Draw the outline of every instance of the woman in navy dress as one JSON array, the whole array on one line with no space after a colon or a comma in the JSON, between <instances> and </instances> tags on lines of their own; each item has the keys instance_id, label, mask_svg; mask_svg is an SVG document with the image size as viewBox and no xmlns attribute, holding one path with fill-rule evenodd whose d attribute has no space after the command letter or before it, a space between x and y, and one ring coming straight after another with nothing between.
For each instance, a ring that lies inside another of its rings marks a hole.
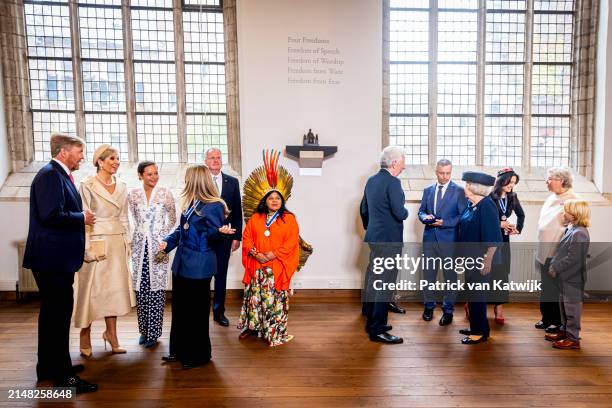
<instances>
[{"instance_id":1,"label":"woman in navy dress","mask_svg":"<svg viewBox=\"0 0 612 408\"><path fill-rule=\"evenodd\" d=\"M174 232L166 237L160 245L161 256L177 248L172 267L172 318L170 338L170 354L162 359L166 361L180 361L185 369L196 367L206 363L211 359L211 345L209 335L210 291L210 282L217 269L214 247L223 234L234 234L235 230L226 225L222 225L229 212L225 202L220 199L207 166L200 165L188 168L185 177L185 187L181 195L181 205L182 213L180 223Z\"/></svg>"},{"instance_id":2,"label":"woman in navy dress","mask_svg":"<svg viewBox=\"0 0 612 408\"><path fill-rule=\"evenodd\" d=\"M517 195L513 190L520 178L512 168L507 167L498 171L496 182L490 195L497 207L499 216L500 229L502 236L503 244L499 249L501 258L501 262L492 268L491 277L492 281L497 280L507 284L509 278L511 261L510 240L510 236L520 234L523 228L525 218L525 214L519 200ZM509 295L509 291L505 290L503 291L495 291L489 299L494 306L495 322L500 325L503 325L505 321L503 308L503 304L508 302ZM509 219L513 213L516 213L517 220L516 224L510 223Z\"/></svg>"},{"instance_id":3,"label":"woman in navy dress","mask_svg":"<svg viewBox=\"0 0 612 408\"><path fill-rule=\"evenodd\" d=\"M462 180L466 182L464 191L469 203L461 217L457 226L457 240L460 256L476 260L481 257L483 268L478 268L479 264L471 268L466 268L465 283L480 284L490 283L491 270L494 263L499 263L495 255L502 238L499 226L499 216L495 204L489 195L491 186L495 183L495 178L484 173L476 172L464 172ZM487 318L487 291L481 290L472 290L469 294L469 301L468 305L470 326L469 330L460 330L460 333L466 335L462 340L462 344L476 344L486 341L489 336L490 330Z\"/></svg>"}]
</instances>

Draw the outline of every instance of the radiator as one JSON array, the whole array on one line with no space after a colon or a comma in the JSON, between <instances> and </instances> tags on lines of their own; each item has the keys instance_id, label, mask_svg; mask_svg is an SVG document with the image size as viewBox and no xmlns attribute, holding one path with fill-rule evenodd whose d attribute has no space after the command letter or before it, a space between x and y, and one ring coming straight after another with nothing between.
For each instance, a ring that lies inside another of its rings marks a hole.
<instances>
[{"instance_id":1,"label":"radiator","mask_svg":"<svg viewBox=\"0 0 612 408\"><path fill-rule=\"evenodd\" d=\"M25 241L20 241L18 244L18 280L16 289L17 293L17 298L18 300L22 299L24 293L29 292L38 292L38 287L36 283L31 270L23 267L23 260L25 249Z\"/></svg>"}]
</instances>

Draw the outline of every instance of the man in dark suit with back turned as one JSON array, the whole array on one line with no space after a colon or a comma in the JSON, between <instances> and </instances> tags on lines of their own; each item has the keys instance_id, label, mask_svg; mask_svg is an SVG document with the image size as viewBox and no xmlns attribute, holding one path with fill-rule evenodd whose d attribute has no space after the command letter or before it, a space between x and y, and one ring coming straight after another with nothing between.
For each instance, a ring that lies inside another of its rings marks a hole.
<instances>
[{"instance_id":1,"label":"man in dark suit with back turned","mask_svg":"<svg viewBox=\"0 0 612 408\"><path fill-rule=\"evenodd\" d=\"M215 148L209 148L205 154L205 164L209 169L222 199L225 201L230 211L230 214L223 224L230 224L236 231L234 235L224 237L220 244L215 248L217 256L217 271L214 280L213 318L215 322L225 327L229 326L229 321L225 315L225 305L227 274L229 260L231 252L235 251L239 248L242 235L242 213L240 189L238 179L221 172L221 168L223 163L221 150Z\"/></svg>"},{"instance_id":2,"label":"man in dark suit with back turned","mask_svg":"<svg viewBox=\"0 0 612 408\"><path fill-rule=\"evenodd\" d=\"M81 197L74 183L72 172L79 169L80 163L83 159L84 141L80 138L62 134L52 134L50 141L50 149L53 159L39 171L33 180L30 192L30 206L29 229L23 264L25 268L31 269L40 292L41 301L38 325L38 352L37 375L39 381L51 379L55 386L75 388L77 393L97 391L98 386L81 379L77 374L85 368L81 365L72 366L69 348L70 325L73 308L73 289L74 275L81 267L84 259L85 243L85 225L93 225L95 221L95 214L89 210L83 211Z\"/></svg>"},{"instance_id":3,"label":"man in dark suit with back turned","mask_svg":"<svg viewBox=\"0 0 612 408\"><path fill-rule=\"evenodd\" d=\"M456 227L461 216L467 205L467 201L463 188L451 181L452 163L446 159L442 159L437 162L435 170L437 179L436 183L428 187L424 191L418 215L420 220L425 226L423 237L423 252L426 258L444 258L453 256L453 247L456 237ZM444 326L452 323L456 295L455 291L449 290L445 292L442 305L443 313L438 325ZM424 310L422 316L423 320L432 321L436 303L433 291L426 288L424 292ZM438 270L435 265L428 265L429 267L423 269L423 279L431 283L436 282ZM457 281L457 274L451 269L443 269L444 280L453 282Z\"/></svg>"},{"instance_id":4,"label":"man in dark suit with back turned","mask_svg":"<svg viewBox=\"0 0 612 408\"><path fill-rule=\"evenodd\" d=\"M387 325L387 319L389 308L390 291L373 290L375 281L394 282L397 275L397 270L387 270L381 274L373 273L374 257L393 257L401 252L403 240L403 222L408 216L408 212L405 206L405 197L400 181L397 177L405 168L405 158L403 149L395 146L388 146L382 151L380 159L380 171L369 178L366 184L360 207L360 213L363 225L366 232L364 240L370 247L370 260L366 274L364 307L367 319L366 328L371 341L393 344L403 343L403 339L388 333L391 327Z\"/></svg>"}]
</instances>

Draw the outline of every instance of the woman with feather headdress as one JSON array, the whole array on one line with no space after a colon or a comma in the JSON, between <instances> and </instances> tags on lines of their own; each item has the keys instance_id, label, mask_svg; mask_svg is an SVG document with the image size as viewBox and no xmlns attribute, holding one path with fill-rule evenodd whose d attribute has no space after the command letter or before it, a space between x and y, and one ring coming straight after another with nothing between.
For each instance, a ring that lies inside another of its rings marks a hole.
<instances>
[{"instance_id":1,"label":"woman with feather headdress","mask_svg":"<svg viewBox=\"0 0 612 408\"><path fill-rule=\"evenodd\" d=\"M294 337L286 333L289 305L289 293L292 276L312 251L311 247L300 239L296 217L286 208L285 203L290 196L293 179L286 169L278 166L280 151L264 152L264 166L256 169L245 182L244 206L246 225L243 235L242 263L245 269L243 280L245 287L239 325L241 340L253 334L264 338L270 346L277 346L289 341Z\"/></svg>"}]
</instances>

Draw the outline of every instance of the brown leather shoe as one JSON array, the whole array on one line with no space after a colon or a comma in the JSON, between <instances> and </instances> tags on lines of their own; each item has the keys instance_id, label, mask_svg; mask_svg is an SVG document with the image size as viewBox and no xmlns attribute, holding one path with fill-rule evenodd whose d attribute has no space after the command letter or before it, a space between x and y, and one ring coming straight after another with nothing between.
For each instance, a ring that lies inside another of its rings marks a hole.
<instances>
[{"instance_id":1,"label":"brown leather shoe","mask_svg":"<svg viewBox=\"0 0 612 408\"><path fill-rule=\"evenodd\" d=\"M561 340L553 342L553 346L554 348L563 349L580 349L580 343L579 341L575 341L568 338L566 338Z\"/></svg>"},{"instance_id":2,"label":"brown leather shoe","mask_svg":"<svg viewBox=\"0 0 612 408\"><path fill-rule=\"evenodd\" d=\"M545 338L546 340L554 342L562 340L566 338L567 336L565 332L563 331L561 331L557 333L547 333L545 334Z\"/></svg>"}]
</instances>

